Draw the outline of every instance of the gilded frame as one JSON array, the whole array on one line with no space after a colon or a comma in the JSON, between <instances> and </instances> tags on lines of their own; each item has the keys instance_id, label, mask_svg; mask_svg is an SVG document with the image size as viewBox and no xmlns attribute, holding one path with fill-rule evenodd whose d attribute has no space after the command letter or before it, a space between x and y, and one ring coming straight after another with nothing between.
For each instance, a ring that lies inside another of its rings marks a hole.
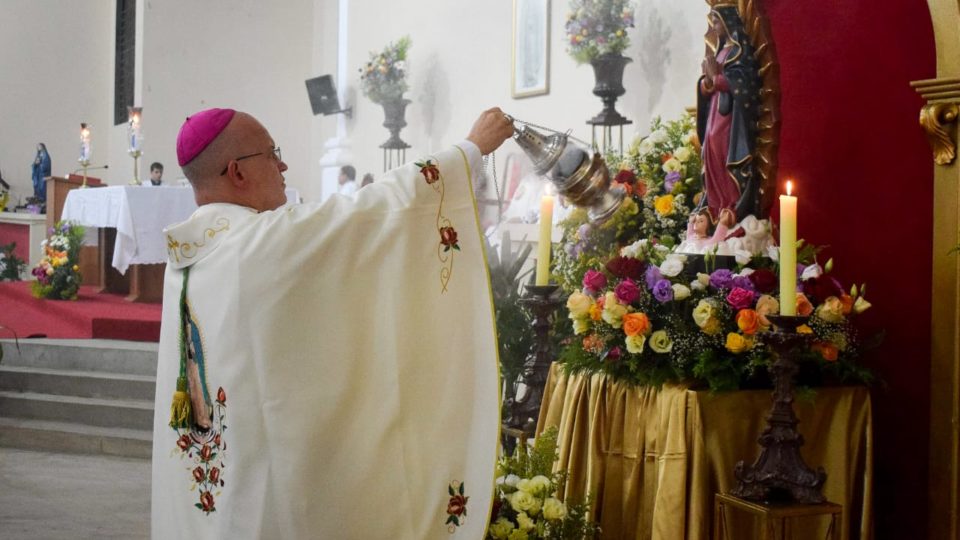
<instances>
[{"instance_id":1,"label":"gilded frame","mask_svg":"<svg viewBox=\"0 0 960 540\"><path fill-rule=\"evenodd\" d=\"M513 0L512 49L511 74L511 94L514 99L549 94L550 18L550 0Z\"/></svg>"}]
</instances>

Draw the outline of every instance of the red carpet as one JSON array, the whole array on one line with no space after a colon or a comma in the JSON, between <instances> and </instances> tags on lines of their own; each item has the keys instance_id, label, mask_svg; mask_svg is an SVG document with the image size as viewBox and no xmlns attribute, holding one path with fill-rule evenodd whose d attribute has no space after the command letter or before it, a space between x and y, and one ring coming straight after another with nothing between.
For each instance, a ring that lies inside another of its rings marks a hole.
<instances>
[{"instance_id":1,"label":"red carpet","mask_svg":"<svg viewBox=\"0 0 960 540\"><path fill-rule=\"evenodd\" d=\"M127 302L122 295L96 293L94 287L82 287L77 301L60 301L36 299L31 294L29 281L0 283L0 326L13 330L18 338L41 337L60 339L114 339L136 341L159 341L161 312L161 304L144 304ZM0 338L12 338L9 331L0 329Z\"/></svg>"}]
</instances>

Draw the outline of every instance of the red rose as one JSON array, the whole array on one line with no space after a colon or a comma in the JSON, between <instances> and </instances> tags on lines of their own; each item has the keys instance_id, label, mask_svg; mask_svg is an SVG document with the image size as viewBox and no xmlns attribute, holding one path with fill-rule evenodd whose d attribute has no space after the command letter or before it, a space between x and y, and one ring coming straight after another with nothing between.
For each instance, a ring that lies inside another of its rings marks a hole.
<instances>
[{"instance_id":1,"label":"red rose","mask_svg":"<svg viewBox=\"0 0 960 540\"><path fill-rule=\"evenodd\" d=\"M444 245L450 247L456 247L458 239L457 233L453 227L443 227L440 229L441 243Z\"/></svg>"},{"instance_id":2,"label":"red rose","mask_svg":"<svg viewBox=\"0 0 960 540\"><path fill-rule=\"evenodd\" d=\"M208 445L205 444L201 449L200 454L201 460L205 462L210 460L212 453L212 448Z\"/></svg>"},{"instance_id":3,"label":"red rose","mask_svg":"<svg viewBox=\"0 0 960 540\"><path fill-rule=\"evenodd\" d=\"M818 277L805 280L802 283L802 291L816 304L821 303L831 296L839 296L843 294L843 290L838 282L833 278L825 274Z\"/></svg>"},{"instance_id":4,"label":"red rose","mask_svg":"<svg viewBox=\"0 0 960 540\"><path fill-rule=\"evenodd\" d=\"M203 511L208 513L215 510L215 503L213 495L209 491L205 491L200 494L200 504Z\"/></svg>"},{"instance_id":5,"label":"red rose","mask_svg":"<svg viewBox=\"0 0 960 540\"><path fill-rule=\"evenodd\" d=\"M635 184L633 188L634 190L634 195L641 198L644 197L647 191L647 186L645 182L640 181Z\"/></svg>"},{"instance_id":6,"label":"red rose","mask_svg":"<svg viewBox=\"0 0 960 540\"><path fill-rule=\"evenodd\" d=\"M189 435L185 434L178 439L177 444L179 448L183 451L187 451L191 447L192 443Z\"/></svg>"},{"instance_id":7,"label":"red rose","mask_svg":"<svg viewBox=\"0 0 960 540\"><path fill-rule=\"evenodd\" d=\"M221 443L221 435L218 433L214 438L214 442L215 446L219 447Z\"/></svg>"},{"instance_id":8,"label":"red rose","mask_svg":"<svg viewBox=\"0 0 960 540\"><path fill-rule=\"evenodd\" d=\"M209 472L209 478L212 483L217 483L219 480L220 469L216 467L212 467Z\"/></svg>"},{"instance_id":9,"label":"red rose","mask_svg":"<svg viewBox=\"0 0 960 540\"><path fill-rule=\"evenodd\" d=\"M606 269L613 275L622 279L640 280L644 275L646 264L641 260L628 257L617 256L610 260L606 265Z\"/></svg>"},{"instance_id":10,"label":"red rose","mask_svg":"<svg viewBox=\"0 0 960 540\"><path fill-rule=\"evenodd\" d=\"M206 475L204 471L201 467L196 467L193 471L193 476L195 480L195 481L199 483L203 481Z\"/></svg>"},{"instance_id":11,"label":"red rose","mask_svg":"<svg viewBox=\"0 0 960 540\"><path fill-rule=\"evenodd\" d=\"M218 390L217 395L217 401L222 405L224 405L226 400L226 396L225 392L221 386Z\"/></svg>"},{"instance_id":12,"label":"red rose","mask_svg":"<svg viewBox=\"0 0 960 540\"><path fill-rule=\"evenodd\" d=\"M629 169L623 169L617 173L614 179L615 182L623 184L633 184L637 178L633 171Z\"/></svg>"},{"instance_id":13,"label":"red rose","mask_svg":"<svg viewBox=\"0 0 960 540\"><path fill-rule=\"evenodd\" d=\"M758 269L749 275L749 279L753 284L757 291L763 294L767 294L773 292L778 287L778 276L772 271L768 269Z\"/></svg>"},{"instance_id":14,"label":"red rose","mask_svg":"<svg viewBox=\"0 0 960 540\"><path fill-rule=\"evenodd\" d=\"M450 515L462 516L466 510L466 505L469 498L462 495L455 495L450 498L448 505L447 512Z\"/></svg>"},{"instance_id":15,"label":"red rose","mask_svg":"<svg viewBox=\"0 0 960 540\"><path fill-rule=\"evenodd\" d=\"M440 176L439 168L435 165L429 162L428 161L425 165L421 166L420 172L422 173L427 183L431 184L439 180Z\"/></svg>"}]
</instances>

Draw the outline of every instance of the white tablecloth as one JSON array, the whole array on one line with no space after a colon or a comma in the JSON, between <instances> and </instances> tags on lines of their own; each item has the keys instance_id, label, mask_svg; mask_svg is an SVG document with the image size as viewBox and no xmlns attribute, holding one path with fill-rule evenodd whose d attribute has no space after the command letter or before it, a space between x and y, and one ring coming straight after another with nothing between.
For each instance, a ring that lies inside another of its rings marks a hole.
<instances>
[{"instance_id":1,"label":"white tablecloth","mask_svg":"<svg viewBox=\"0 0 960 540\"><path fill-rule=\"evenodd\" d=\"M101 188L75 189L68 193L61 219L75 221L87 227L112 227L117 229L112 266L124 274L130 264L157 264L167 262L166 242L162 232L167 226L186 220L197 208L191 186L110 186ZM289 187L286 191L288 204L299 202L299 192Z\"/></svg>"}]
</instances>

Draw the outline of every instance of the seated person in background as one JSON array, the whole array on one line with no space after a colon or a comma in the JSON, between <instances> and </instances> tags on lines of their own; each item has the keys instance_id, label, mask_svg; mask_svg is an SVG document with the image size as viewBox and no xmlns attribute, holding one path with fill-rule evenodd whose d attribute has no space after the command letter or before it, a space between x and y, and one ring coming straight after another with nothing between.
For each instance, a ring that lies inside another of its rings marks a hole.
<instances>
[{"instance_id":1,"label":"seated person in background","mask_svg":"<svg viewBox=\"0 0 960 540\"><path fill-rule=\"evenodd\" d=\"M338 182L337 193L345 195L353 195L357 190L357 185L355 181L356 169L350 165L345 165L341 167Z\"/></svg>"},{"instance_id":2,"label":"seated person in background","mask_svg":"<svg viewBox=\"0 0 960 540\"><path fill-rule=\"evenodd\" d=\"M160 162L153 162L150 167L150 184L153 186L158 186L162 185L162 178L164 167Z\"/></svg>"},{"instance_id":3,"label":"seated person in background","mask_svg":"<svg viewBox=\"0 0 960 540\"><path fill-rule=\"evenodd\" d=\"M360 185L360 189L374 182L374 178L372 174L370 173L366 173L363 177Z\"/></svg>"}]
</instances>

